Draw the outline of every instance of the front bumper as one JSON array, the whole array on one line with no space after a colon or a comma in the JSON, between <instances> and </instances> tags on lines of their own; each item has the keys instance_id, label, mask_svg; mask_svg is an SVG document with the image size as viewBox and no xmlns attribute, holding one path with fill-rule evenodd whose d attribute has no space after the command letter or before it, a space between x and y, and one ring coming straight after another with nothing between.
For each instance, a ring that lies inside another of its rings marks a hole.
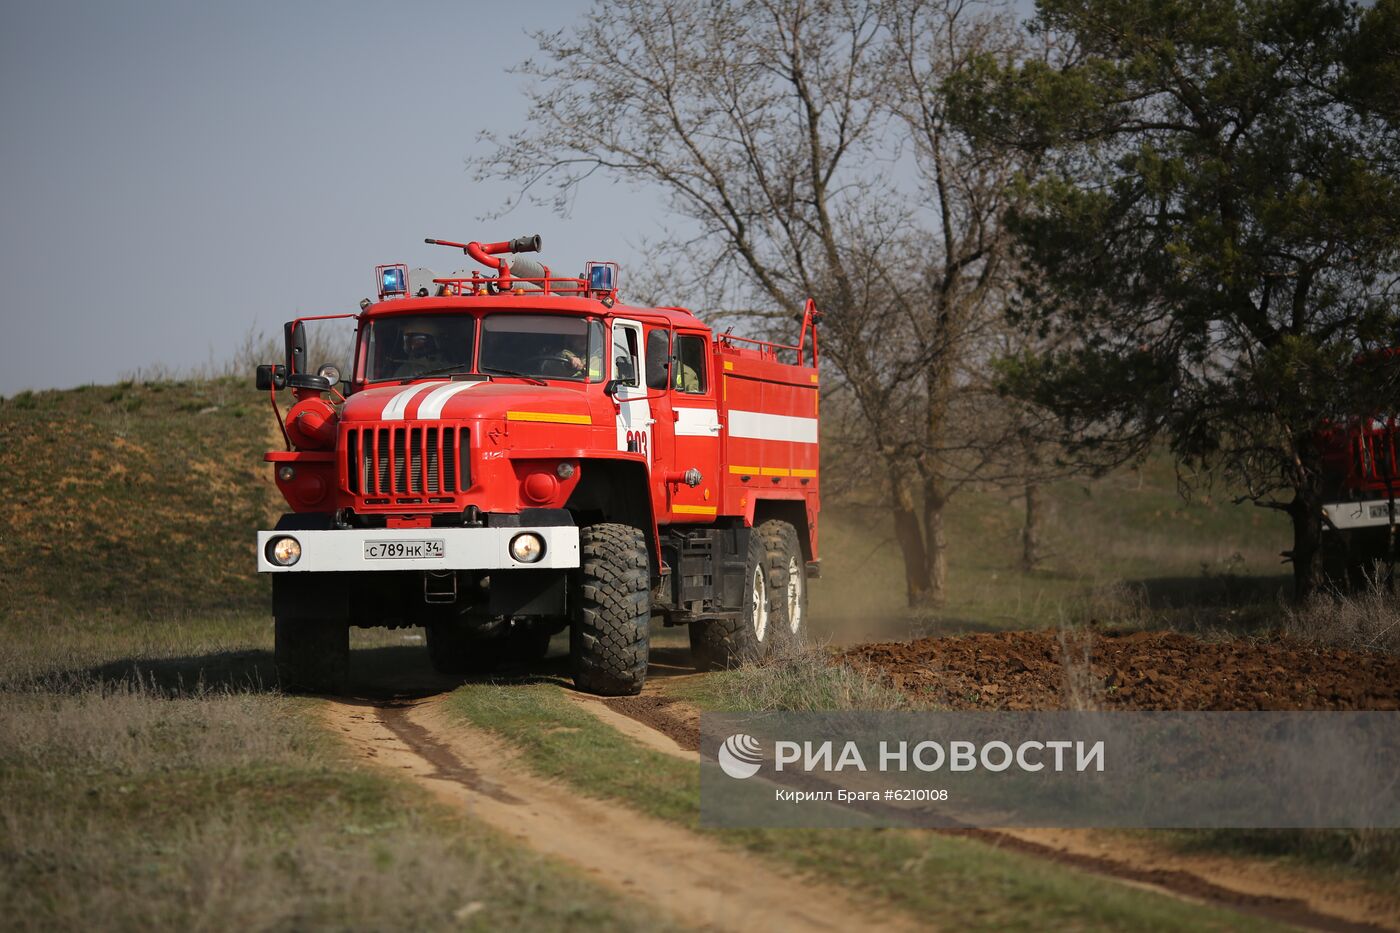
<instances>
[{"instance_id":1,"label":"front bumper","mask_svg":"<svg viewBox=\"0 0 1400 933\"><path fill-rule=\"evenodd\" d=\"M542 527L359 529L264 531L257 532L257 571L275 573L426 570L568 569L578 567L580 560L578 528L571 526ZM441 557L375 558L367 556L367 545L384 542L441 542ZM509 552L510 543L516 536L527 533L538 535L545 544L540 560L528 563L515 560ZM281 537L293 537L301 546L301 557L289 567L276 564L268 559L268 542Z\"/></svg>"},{"instance_id":2,"label":"front bumper","mask_svg":"<svg viewBox=\"0 0 1400 933\"><path fill-rule=\"evenodd\" d=\"M1324 516L1339 530L1345 530L1357 528L1387 526L1390 522L1388 501L1384 499L1353 502L1326 503L1323 507ZM1396 521L1400 525L1400 498L1395 503Z\"/></svg>"}]
</instances>

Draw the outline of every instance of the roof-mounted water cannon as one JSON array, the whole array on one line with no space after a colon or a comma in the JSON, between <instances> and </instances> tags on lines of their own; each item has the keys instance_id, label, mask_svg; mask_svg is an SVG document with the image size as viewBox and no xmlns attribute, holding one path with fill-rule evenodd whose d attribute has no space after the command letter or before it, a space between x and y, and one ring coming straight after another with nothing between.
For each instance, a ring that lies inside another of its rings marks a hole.
<instances>
[{"instance_id":1,"label":"roof-mounted water cannon","mask_svg":"<svg viewBox=\"0 0 1400 933\"><path fill-rule=\"evenodd\" d=\"M539 235L533 235L500 242L485 244L476 241L461 243L425 237L425 243L458 248L481 264L496 270L498 287L502 292L510 289L512 277L511 262L505 258L497 258L509 253L539 252L543 241Z\"/></svg>"}]
</instances>

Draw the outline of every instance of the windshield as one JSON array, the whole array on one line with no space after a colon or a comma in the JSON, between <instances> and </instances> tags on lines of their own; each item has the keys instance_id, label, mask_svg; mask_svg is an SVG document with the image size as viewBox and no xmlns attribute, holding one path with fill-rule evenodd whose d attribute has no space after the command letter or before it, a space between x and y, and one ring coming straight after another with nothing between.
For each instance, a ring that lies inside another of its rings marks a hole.
<instances>
[{"instance_id":1,"label":"windshield","mask_svg":"<svg viewBox=\"0 0 1400 933\"><path fill-rule=\"evenodd\" d=\"M511 373L540 378L597 382L603 379L603 327L601 321L571 316L536 314L491 314L482 319L480 365L482 373Z\"/></svg>"},{"instance_id":2,"label":"windshield","mask_svg":"<svg viewBox=\"0 0 1400 933\"><path fill-rule=\"evenodd\" d=\"M408 379L423 375L471 371L475 337L475 318L467 314L426 314L422 315L396 315L373 320L369 332L366 359L366 381Z\"/></svg>"}]
</instances>

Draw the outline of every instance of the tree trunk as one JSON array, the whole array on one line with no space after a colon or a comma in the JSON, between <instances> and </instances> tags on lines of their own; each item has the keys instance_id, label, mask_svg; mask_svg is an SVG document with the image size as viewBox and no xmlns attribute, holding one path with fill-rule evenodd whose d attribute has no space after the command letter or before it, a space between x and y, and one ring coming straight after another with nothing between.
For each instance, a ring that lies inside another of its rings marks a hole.
<instances>
[{"instance_id":1,"label":"tree trunk","mask_svg":"<svg viewBox=\"0 0 1400 933\"><path fill-rule=\"evenodd\" d=\"M1024 572L1034 571L1041 559L1040 538L1043 507L1041 500L1041 486L1032 482L1027 482L1024 488L1025 514L1022 535L1022 546L1021 567Z\"/></svg>"},{"instance_id":2,"label":"tree trunk","mask_svg":"<svg viewBox=\"0 0 1400 933\"><path fill-rule=\"evenodd\" d=\"M944 513L948 499L937 476L926 479L924 485L923 526L927 565L926 573L930 586L928 603L935 606L944 604L946 598L947 576L947 540L945 530Z\"/></svg>"},{"instance_id":3,"label":"tree trunk","mask_svg":"<svg viewBox=\"0 0 1400 933\"><path fill-rule=\"evenodd\" d=\"M933 588L929 570L928 552L925 546L925 539L915 512L913 489L906 470L899 465L895 465L890 468L891 496L891 506L896 538L902 554L905 571L907 604L911 607L926 605L930 600Z\"/></svg>"},{"instance_id":4,"label":"tree trunk","mask_svg":"<svg viewBox=\"0 0 1400 933\"><path fill-rule=\"evenodd\" d=\"M1294 536L1292 558L1295 587L1295 600L1300 604L1308 601L1318 592L1322 579L1322 522L1321 517L1322 497L1316 487L1303 487L1295 489L1295 497L1288 509L1292 521Z\"/></svg>"}]
</instances>

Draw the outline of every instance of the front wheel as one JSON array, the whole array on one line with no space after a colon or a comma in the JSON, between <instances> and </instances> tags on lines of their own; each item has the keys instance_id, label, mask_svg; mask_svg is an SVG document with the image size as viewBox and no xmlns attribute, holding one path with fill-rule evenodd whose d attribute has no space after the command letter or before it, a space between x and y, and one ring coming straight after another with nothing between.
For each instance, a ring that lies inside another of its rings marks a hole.
<instances>
[{"instance_id":1,"label":"front wheel","mask_svg":"<svg viewBox=\"0 0 1400 933\"><path fill-rule=\"evenodd\" d=\"M275 622L275 659L279 680L283 689L292 692L327 693L344 693L348 675L349 645L349 627L345 622L311 619L278 617Z\"/></svg>"},{"instance_id":2,"label":"front wheel","mask_svg":"<svg viewBox=\"0 0 1400 933\"><path fill-rule=\"evenodd\" d=\"M573 678L578 689L609 696L639 694L645 681L649 653L650 589L649 556L643 532L635 527L613 523L600 523L580 528L580 566L572 578L570 647Z\"/></svg>"}]
</instances>

